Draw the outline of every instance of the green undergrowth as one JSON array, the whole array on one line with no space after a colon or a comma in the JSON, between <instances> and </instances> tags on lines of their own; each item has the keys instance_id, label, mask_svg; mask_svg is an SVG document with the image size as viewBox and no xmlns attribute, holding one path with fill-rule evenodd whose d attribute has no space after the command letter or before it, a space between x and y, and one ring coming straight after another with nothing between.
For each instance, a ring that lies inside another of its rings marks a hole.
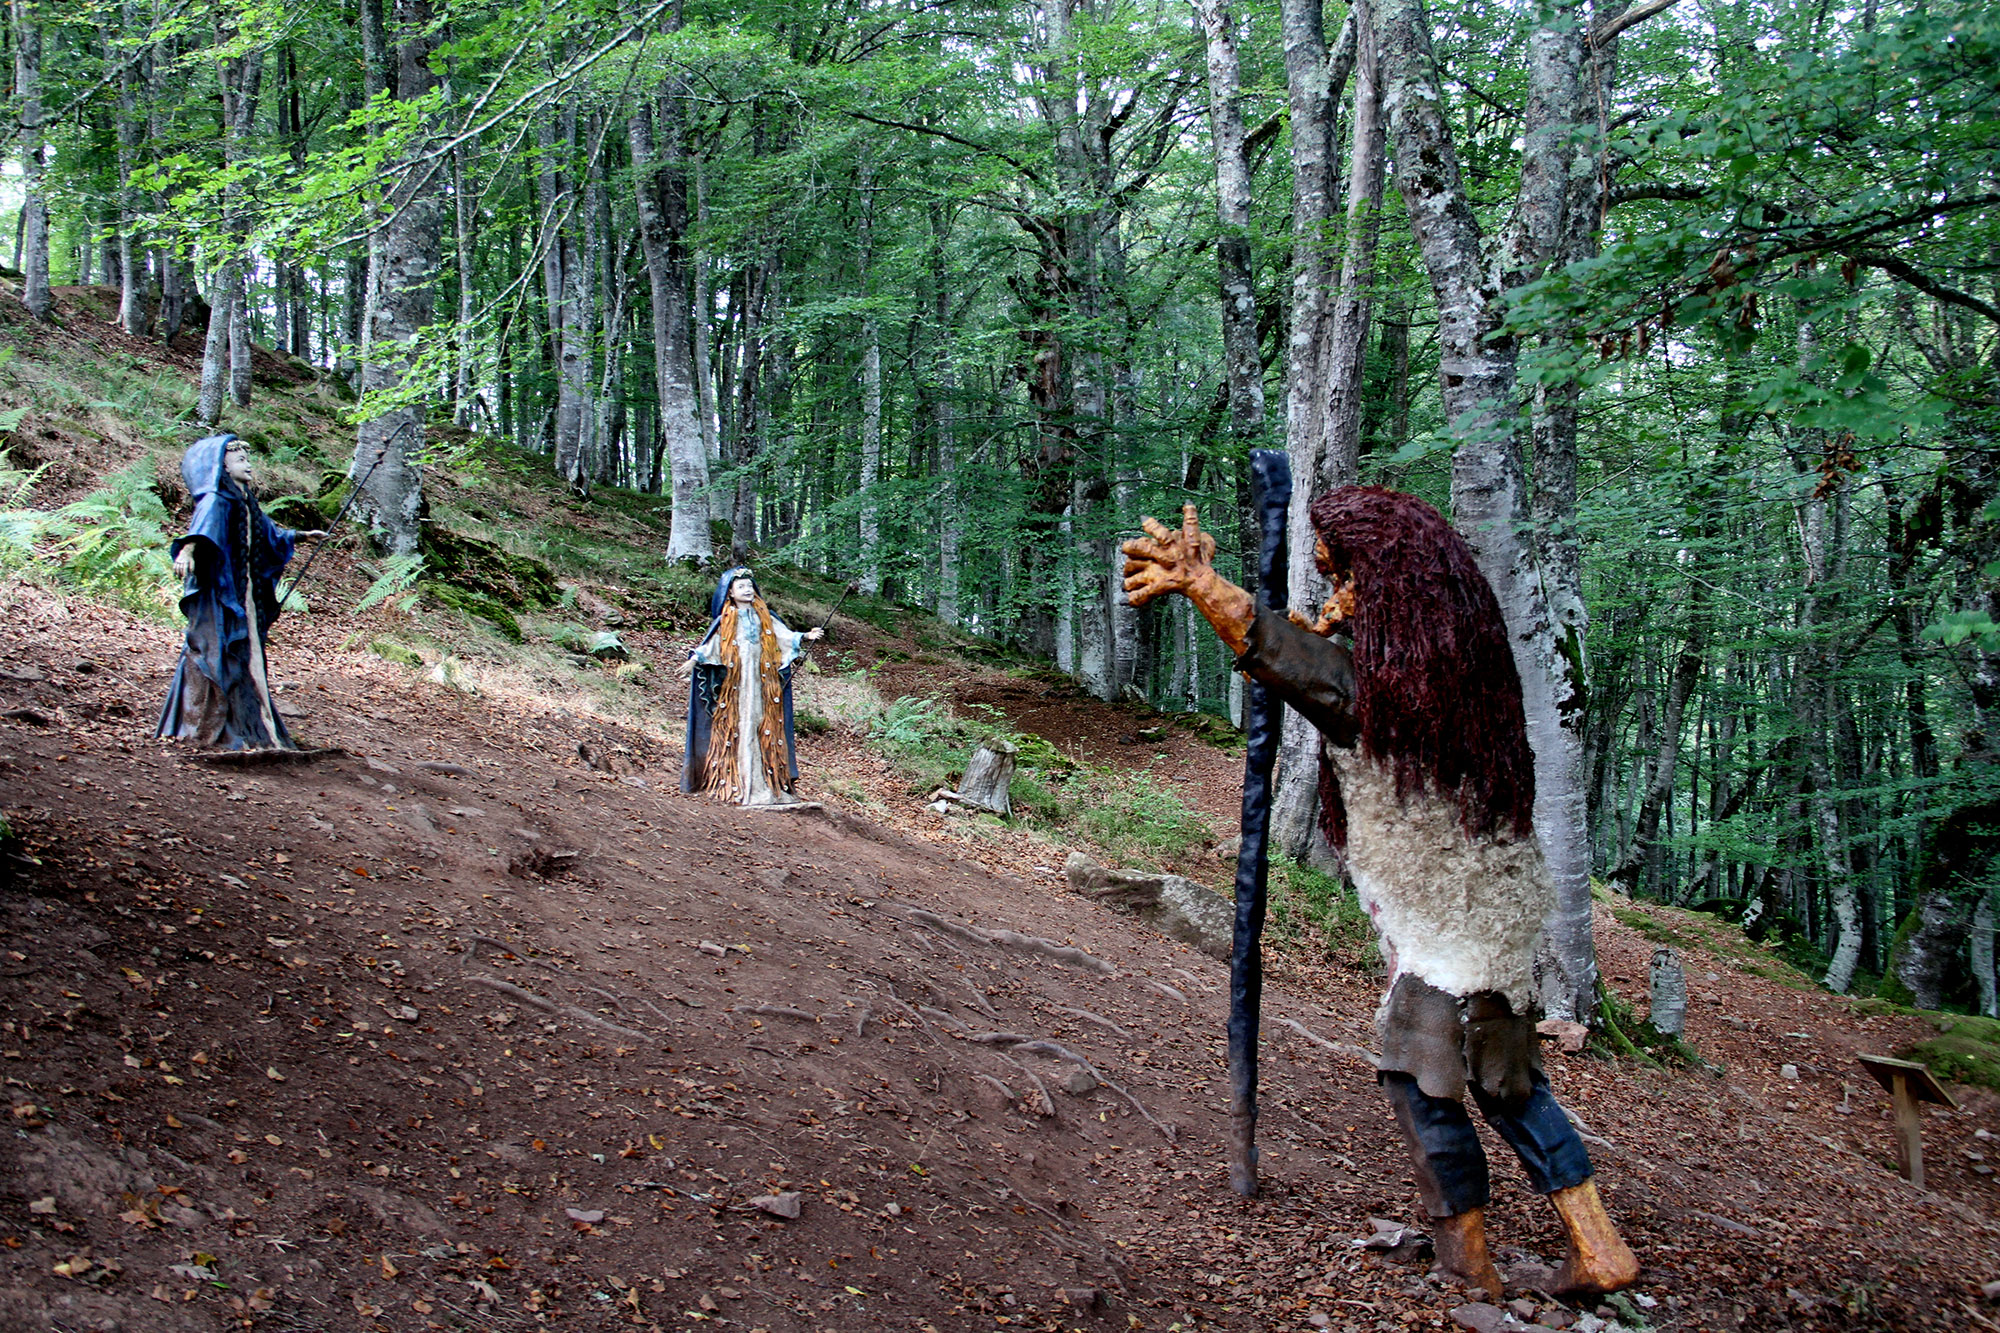
<instances>
[{"instance_id":1,"label":"green undergrowth","mask_svg":"<svg viewBox=\"0 0 2000 1333\"><path fill-rule=\"evenodd\" d=\"M39 509L25 503L40 472L9 467L6 451L0 450L0 523L0 566L9 572L50 586L71 588L153 618L164 618L173 607L178 584L168 555L165 530L170 516L153 485L151 459L146 457L103 479L103 485L80 499L54 509Z\"/></svg>"},{"instance_id":2,"label":"green undergrowth","mask_svg":"<svg viewBox=\"0 0 2000 1333\"><path fill-rule=\"evenodd\" d=\"M1379 947L1371 922L1352 888L1339 877L1313 868L1279 860L1272 862L1269 869L1266 938L1277 948L1299 951L1316 960L1376 970L1381 966Z\"/></svg>"},{"instance_id":3,"label":"green undergrowth","mask_svg":"<svg viewBox=\"0 0 2000 1333\"><path fill-rule=\"evenodd\" d=\"M1810 943L1801 927L1783 918L1748 935L1740 925L1742 903L1731 900L1717 900L1725 905L1682 908L1639 898L1626 899L1597 884L1592 891L1598 901L1605 904L1618 922L1652 942L1673 947L1685 955L1698 953L1793 989L1817 990L1828 965L1827 957ZM1856 989L1866 993L1875 983L1871 974L1857 974Z\"/></svg>"},{"instance_id":4,"label":"green undergrowth","mask_svg":"<svg viewBox=\"0 0 2000 1333\"><path fill-rule=\"evenodd\" d=\"M915 797L925 797L940 787L955 786L975 748L996 739L1016 746L1016 771L1008 791L1018 825L1062 842L1084 841L1112 862L1163 869L1186 863L1215 837L1208 821L1155 774L1088 765L1062 754L1043 737L1007 730L999 711L983 705L959 712L938 696L903 698L886 703L860 727L869 742L895 765Z\"/></svg>"},{"instance_id":5,"label":"green undergrowth","mask_svg":"<svg viewBox=\"0 0 2000 1333\"><path fill-rule=\"evenodd\" d=\"M1937 1035L1909 1044L1896 1052L1897 1057L1922 1062L1941 1080L1975 1085L2000 1090L2000 1020L1985 1016L1921 1009L1882 998L1869 997L1854 1001L1850 1009L1858 1018L1891 1015L1920 1018L1934 1029Z\"/></svg>"}]
</instances>

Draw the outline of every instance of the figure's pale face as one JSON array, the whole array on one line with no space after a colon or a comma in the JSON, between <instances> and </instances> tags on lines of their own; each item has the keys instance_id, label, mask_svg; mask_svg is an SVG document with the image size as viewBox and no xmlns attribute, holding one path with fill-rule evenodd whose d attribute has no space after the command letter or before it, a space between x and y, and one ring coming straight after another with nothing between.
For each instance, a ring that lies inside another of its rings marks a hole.
<instances>
[{"instance_id":1,"label":"figure's pale face","mask_svg":"<svg viewBox=\"0 0 2000 1333\"><path fill-rule=\"evenodd\" d=\"M728 596L731 602L740 606L750 605L755 600L756 590L753 580L747 577L740 577L732 582Z\"/></svg>"},{"instance_id":2,"label":"figure's pale face","mask_svg":"<svg viewBox=\"0 0 2000 1333\"><path fill-rule=\"evenodd\" d=\"M247 451L241 443L233 443L226 448L223 458L224 473L237 483L246 485L252 481L253 475Z\"/></svg>"}]
</instances>

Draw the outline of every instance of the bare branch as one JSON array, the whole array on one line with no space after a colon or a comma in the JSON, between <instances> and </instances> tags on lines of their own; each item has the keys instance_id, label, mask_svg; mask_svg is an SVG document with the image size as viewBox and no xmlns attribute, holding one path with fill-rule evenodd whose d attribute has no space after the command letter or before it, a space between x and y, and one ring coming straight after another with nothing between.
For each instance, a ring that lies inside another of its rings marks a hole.
<instances>
[{"instance_id":1,"label":"bare branch","mask_svg":"<svg viewBox=\"0 0 2000 1333\"><path fill-rule=\"evenodd\" d=\"M1996 324L2000 324L2000 309L1976 296L1946 286L1914 266L1881 251L1867 248L1856 248L1846 252L1855 261L1883 271L1941 302L1970 310Z\"/></svg>"},{"instance_id":2,"label":"bare branch","mask_svg":"<svg viewBox=\"0 0 2000 1333\"><path fill-rule=\"evenodd\" d=\"M1591 33L1590 43L1593 48L1602 48L1625 30L1670 8L1677 0L1646 0L1646 2L1602 23Z\"/></svg>"}]
</instances>

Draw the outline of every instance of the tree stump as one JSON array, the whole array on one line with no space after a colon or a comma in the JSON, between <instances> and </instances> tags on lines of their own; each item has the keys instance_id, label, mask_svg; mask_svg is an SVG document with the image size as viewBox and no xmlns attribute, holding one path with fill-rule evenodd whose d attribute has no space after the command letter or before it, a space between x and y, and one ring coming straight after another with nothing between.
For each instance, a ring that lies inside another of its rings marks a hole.
<instances>
[{"instance_id":1,"label":"tree stump","mask_svg":"<svg viewBox=\"0 0 2000 1333\"><path fill-rule=\"evenodd\" d=\"M1660 946L1653 953L1651 963L1651 999L1650 1020L1657 1031L1666 1036L1679 1037L1683 1034L1687 1001L1687 992L1683 968L1672 947Z\"/></svg>"},{"instance_id":2,"label":"tree stump","mask_svg":"<svg viewBox=\"0 0 2000 1333\"><path fill-rule=\"evenodd\" d=\"M1017 748L1009 742L996 739L986 742L969 758L959 790L945 795L957 803L1004 816L1011 816L1009 788L1016 765Z\"/></svg>"}]
</instances>

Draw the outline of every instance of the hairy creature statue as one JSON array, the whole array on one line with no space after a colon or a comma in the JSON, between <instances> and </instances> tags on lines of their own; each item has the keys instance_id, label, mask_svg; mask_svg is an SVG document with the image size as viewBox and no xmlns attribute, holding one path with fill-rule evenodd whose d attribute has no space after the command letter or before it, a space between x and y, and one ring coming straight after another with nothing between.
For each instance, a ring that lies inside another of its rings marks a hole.
<instances>
[{"instance_id":1,"label":"hairy creature statue","mask_svg":"<svg viewBox=\"0 0 2000 1333\"><path fill-rule=\"evenodd\" d=\"M1468 1097L1520 1158L1533 1188L1551 1198L1569 1238L1558 1286L1576 1294L1606 1292L1632 1283L1639 1265L1602 1207L1585 1147L1550 1092L1537 1048L1532 962L1542 924L1554 904L1552 885L1532 828L1533 772L1517 675L1497 601L1464 541L1428 503L1383 488L1348 486L1317 499L1311 507L1319 564L1338 590L1316 624L1265 610L1211 567L1215 545L1187 506L1179 532L1145 519L1147 537L1126 542L1126 590L1136 605L1170 592L1188 596L1237 655L1237 668L1273 689L1323 733L1319 812L1379 933L1391 980L1377 1018L1383 1052L1378 1074L1412 1158L1441 1261L1454 1276L1498 1299L1504 1285L1488 1253L1482 1213L1491 1199L1487 1163L1465 1103ZM1337 629L1348 634L1351 648L1322 636Z\"/></svg>"}]
</instances>

